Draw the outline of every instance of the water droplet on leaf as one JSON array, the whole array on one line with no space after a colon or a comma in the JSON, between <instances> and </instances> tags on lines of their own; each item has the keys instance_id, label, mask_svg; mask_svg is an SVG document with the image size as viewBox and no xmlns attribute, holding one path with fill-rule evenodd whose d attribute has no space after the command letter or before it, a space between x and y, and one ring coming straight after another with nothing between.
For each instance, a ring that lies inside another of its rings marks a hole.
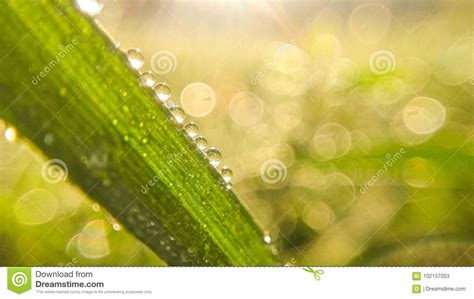
<instances>
[{"instance_id":1,"label":"water droplet on leaf","mask_svg":"<svg viewBox=\"0 0 474 299\"><path fill-rule=\"evenodd\" d=\"M218 167L221 161L222 157L221 153L216 148L212 147L213 148L209 148L206 152L207 157L211 165L215 167Z\"/></svg>"},{"instance_id":2,"label":"water droplet on leaf","mask_svg":"<svg viewBox=\"0 0 474 299\"><path fill-rule=\"evenodd\" d=\"M130 64L135 70L139 70L144 64L144 57L139 49L131 49L127 51L127 56Z\"/></svg>"},{"instance_id":3,"label":"water droplet on leaf","mask_svg":"<svg viewBox=\"0 0 474 299\"><path fill-rule=\"evenodd\" d=\"M182 124L185 118L185 112L181 107L177 106L176 106L169 109L170 113L174 116L175 119L178 124Z\"/></svg>"},{"instance_id":4,"label":"water droplet on leaf","mask_svg":"<svg viewBox=\"0 0 474 299\"><path fill-rule=\"evenodd\" d=\"M207 148L208 144L208 142L206 138L202 136L198 136L194 141L197 146L200 150L205 150Z\"/></svg>"},{"instance_id":5,"label":"water droplet on leaf","mask_svg":"<svg viewBox=\"0 0 474 299\"><path fill-rule=\"evenodd\" d=\"M51 146L53 144L54 140L53 134L49 133L46 133L44 137L44 141L46 145Z\"/></svg>"},{"instance_id":6,"label":"water droplet on leaf","mask_svg":"<svg viewBox=\"0 0 474 299\"><path fill-rule=\"evenodd\" d=\"M160 101L165 102L168 100L171 94L171 89L168 84L164 83L159 83L155 85L153 89L154 89L156 95Z\"/></svg>"},{"instance_id":7,"label":"water droplet on leaf","mask_svg":"<svg viewBox=\"0 0 474 299\"><path fill-rule=\"evenodd\" d=\"M99 14L102 10L104 5L102 0L76 0L77 5L80 10L85 13L91 16L95 16Z\"/></svg>"},{"instance_id":8,"label":"water droplet on leaf","mask_svg":"<svg viewBox=\"0 0 474 299\"><path fill-rule=\"evenodd\" d=\"M59 92L60 96L64 97L67 93L67 89L64 87L62 88L61 88Z\"/></svg>"},{"instance_id":9,"label":"water droplet on leaf","mask_svg":"<svg viewBox=\"0 0 474 299\"><path fill-rule=\"evenodd\" d=\"M224 166L221 170L221 175L223 179L226 183L230 183L231 179L232 181L233 174L232 170L226 166Z\"/></svg>"},{"instance_id":10,"label":"water droplet on leaf","mask_svg":"<svg viewBox=\"0 0 474 299\"><path fill-rule=\"evenodd\" d=\"M271 244L272 240L268 232L265 232L263 239L264 241L267 245Z\"/></svg>"},{"instance_id":11,"label":"water droplet on leaf","mask_svg":"<svg viewBox=\"0 0 474 299\"><path fill-rule=\"evenodd\" d=\"M112 226L115 231L120 231L121 229L121 227L119 223L113 223L113 225Z\"/></svg>"},{"instance_id":12,"label":"water droplet on leaf","mask_svg":"<svg viewBox=\"0 0 474 299\"><path fill-rule=\"evenodd\" d=\"M140 84L142 84L144 86L152 87L154 86L156 82L156 78L154 74L151 72L146 72L140 75Z\"/></svg>"},{"instance_id":13,"label":"water droplet on leaf","mask_svg":"<svg viewBox=\"0 0 474 299\"><path fill-rule=\"evenodd\" d=\"M198 127L195 123L191 122L188 122L184 127L184 131L185 129L186 134L192 138L194 138L198 133Z\"/></svg>"},{"instance_id":14,"label":"water droplet on leaf","mask_svg":"<svg viewBox=\"0 0 474 299\"><path fill-rule=\"evenodd\" d=\"M11 143L15 142L15 141L17 137L17 133L15 128L13 127L8 127L5 131L5 137L7 141Z\"/></svg>"}]
</instances>

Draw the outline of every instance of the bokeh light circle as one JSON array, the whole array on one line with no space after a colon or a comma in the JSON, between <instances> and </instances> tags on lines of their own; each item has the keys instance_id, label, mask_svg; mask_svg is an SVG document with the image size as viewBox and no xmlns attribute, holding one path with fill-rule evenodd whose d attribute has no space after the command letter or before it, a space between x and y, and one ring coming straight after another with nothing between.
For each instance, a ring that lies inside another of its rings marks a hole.
<instances>
[{"instance_id":1,"label":"bokeh light circle","mask_svg":"<svg viewBox=\"0 0 474 299\"><path fill-rule=\"evenodd\" d=\"M420 188L429 186L432 182L436 171L432 163L425 159L417 157L418 158L413 158L405 162L403 168L402 175L406 183L411 186Z\"/></svg>"},{"instance_id":2,"label":"bokeh light circle","mask_svg":"<svg viewBox=\"0 0 474 299\"><path fill-rule=\"evenodd\" d=\"M316 159L321 160L328 160L339 157L344 155L348 152L351 147L351 136L348 130L343 126L337 123L326 123L317 130L313 137L312 142L312 153Z\"/></svg>"},{"instance_id":3,"label":"bokeh light circle","mask_svg":"<svg viewBox=\"0 0 474 299\"><path fill-rule=\"evenodd\" d=\"M306 206L303 212L303 221L311 227L316 230L322 230L334 222L335 216L333 211L326 203L319 201L317 202L311 203Z\"/></svg>"},{"instance_id":4,"label":"bokeh light circle","mask_svg":"<svg viewBox=\"0 0 474 299\"><path fill-rule=\"evenodd\" d=\"M29 225L37 225L45 223L51 220L56 214L58 207L58 201L56 196L52 192L42 189L35 189L23 194L15 204L15 214L18 221L24 224Z\"/></svg>"},{"instance_id":5,"label":"bokeh light circle","mask_svg":"<svg viewBox=\"0 0 474 299\"><path fill-rule=\"evenodd\" d=\"M416 97L407 104L403 110L403 120L407 128L414 133L419 134L427 134L432 133L439 129L444 124L446 117L446 111L443 105L440 104L437 100L427 97Z\"/></svg>"},{"instance_id":6,"label":"bokeh light circle","mask_svg":"<svg viewBox=\"0 0 474 299\"><path fill-rule=\"evenodd\" d=\"M85 226L79 235L77 239L77 246L80 253L85 257L91 259L97 259L102 258L106 256L110 253L109 243L107 237L109 227L108 223L104 220L93 220L85 225Z\"/></svg>"},{"instance_id":7,"label":"bokeh light circle","mask_svg":"<svg viewBox=\"0 0 474 299\"><path fill-rule=\"evenodd\" d=\"M367 42L376 42L382 39L389 29L391 21L391 15L387 8L382 5L376 4L362 4L353 10L349 18L349 27L350 31L362 41Z\"/></svg>"},{"instance_id":8,"label":"bokeh light circle","mask_svg":"<svg viewBox=\"0 0 474 299\"><path fill-rule=\"evenodd\" d=\"M250 126L256 123L260 120L263 115L264 109L262 100L255 94L250 92L240 92L233 97L229 106L229 112L232 119L237 125L247 127L245 126Z\"/></svg>"},{"instance_id":9,"label":"bokeh light circle","mask_svg":"<svg viewBox=\"0 0 474 299\"><path fill-rule=\"evenodd\" d=\"M206 115L213 111L215 107L216 103L216 96L212 88L205 84L200 82L196 82L190 84L185 87L181 93L181 103L185 111L189 114L196 117L201 117Z\"/></svg>"}]
</instances>

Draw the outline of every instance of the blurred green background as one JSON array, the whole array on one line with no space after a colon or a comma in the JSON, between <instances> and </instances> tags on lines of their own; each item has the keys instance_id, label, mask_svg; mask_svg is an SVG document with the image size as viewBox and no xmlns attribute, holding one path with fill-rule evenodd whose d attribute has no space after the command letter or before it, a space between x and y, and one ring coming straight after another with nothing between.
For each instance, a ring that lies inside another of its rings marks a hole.
<instances>
[{"instance_id":1,"label":"blurred green background","mask_svg":"<svg viewBox=\"0 0 474 299\"><path fill-rule=\"evenodd\" d=\"M174 1L120 1L105 1L103 11L95 19L123 49L140 48L146 58L145 69L154 71L159 80L171 84L173 101L181 104L206 138L223 153L224 161L234 172L233 189L272 241L271 249L281 255L287 265L474 265L474 175L473 108L474 88L474 6L472 1ZM0 265L165 265L162 261L126 231L98 205L87 198L81 190L67 182L51 183L41 175L45 159L28 141L17 138L14 127L2 121L0 144Z\"/></svg>"}]
</instances>

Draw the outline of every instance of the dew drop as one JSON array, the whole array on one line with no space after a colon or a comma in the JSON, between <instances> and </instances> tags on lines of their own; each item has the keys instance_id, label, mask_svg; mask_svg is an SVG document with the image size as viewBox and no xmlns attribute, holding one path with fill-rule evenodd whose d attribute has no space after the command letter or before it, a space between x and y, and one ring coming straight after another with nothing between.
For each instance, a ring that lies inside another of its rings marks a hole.
<instances>
[{"instance_id":1,"label":"dew drop","mask_svg":"<svg viewBox=\"0 0 474 299\"><path fill-rule=\"evenodd\" d=\"M186 134L192 138L194 138L198 133L198 127L195 123L191 122L188 122L184 127L184 131L185 129Z\"/></svg>"},{"instance_id":2,"label":"dew drop","mask_svg":"<svg viewBox=\"0 0 474 299\"><path fill-rule=\"evenodd\" d=\"M207 157L211 165L215 167L218 167L220 163L222 158L222 154L216 148L212 147L206 151L206 153Z\"/></svg>"},{"instance_id":3,"label":"dew drop","mask_svg":"<svg viewBox=\"0 0 474 299\"><path fill-rule=\"evenodd\" d=\"M175 102L169 99L170 100L166 100L164 103L164 106L169 109L176 107L176 106Z\"/></svg>"},{"instance_id":4,"label":"dew drop","mask_svg":"<svg viewBox=\"0 0 474 299\"><path fill-rule=\"evenodd\" d=\"M158 83L153 88L156 95L160 101L165 102L168 100L171 94L171 89L168 84L164 83Z\"/></svg>"},{"instance_id":5,"label":"dew drop","mask_svg":"<svg viewBox=\"0 0 474 299\"><path fill-rule=\"evenodd\" d=\"M223 179L226 183L230 183L232 179L233 175L233 173L231 169L226 166L224 166L221 170L221 175Z\"/></svg>"},{"instance_id":6,"label":"dew drop","mask_svg":"<svg viewBox=\"0 0 474 299\"><path fill-rule=\"evenodd\" d=\"M176 106L169 109L170 113L174 116L175 119L178 124L182 124L185 118L185 112L181 107L177 106Z\"/></svg>"},{"instance_id":7,"label":"dew drop","mask_svg":"<svg viewBox=\"0 0 474 299\"><path fill-rule=\"evenodd\" d=\"M265 232L263 239L264 241L267 245L271 244L272 240L268 232Z\"/></svg>"},{"instance_id":8,"label":"dew drop","mask_svg":"<svg viewBox=\"0 0 474 299\"><path fill-rule=\"evenodd\" d=\"M156 78L154 74L151 72L146 72L142 74L141 73L140 80L140 84L142 84L144 86L152 87L154 86L156 82Z\"/></svg>"},{"instance_id":9,"label":"dew drop","mask_svg":"<svg viewBox=\"0 0 474 299\"><path fill-rule=\"evenodd\" d=\"M91 16L95 16L99 14L102 10L104 6L103 1L101 0L77 0L76 2L79 9L83 12Z\"/></svg>"},{"instance_id":10,"label":"dew drop","mask_svg":"<svg viewBox=\"0 0 474 299\"><path fill-rule=\"evenodd\" d=\"M118 120L117 119L114 119L113 118L112 123L114 126L118 124Z\"/></svg>"},{"instance_id":11,"label":"dew drop","mask_svg":"<svg viewBox=\"0 0 474 299\"><path fill-rule=\"evenodd\" d=\"M225 187L225 189L230 190L232 189L232 184L231 183L227 183Z\"/></svg>"},{"instance_id":12,"label":"dew drop","mask_svg":"<svg viewBox=\"0 0 474 299\"><path fill-rule=\"evenodd\" d=\"M100 205L96 203L95 202L92 206L92 210L95 212L99 212L100 210Z\"/></svg>"},{"instance_id":13,"label":"dew drop","mask_svg":"<svg viewBox=\"0 0 474 299\"><path fill-rule=\"evenodd\" d=\"M15 128L13 127L8 127L5 131L5 137L8 142L13 143L17 138L17 133Z\"/></svg>"},{"instance_id":14,"label":"dew drop","mask_svg":"<svg viewBox=\"0 0 474 299\"><path fill-rule=\"evenodd\" d=\"M44 143L49 146L51 146L53 144L54 140L53 134L49 133L47 133L46 135L45 133L44 139Z\"/></svg>"},{"instance_id":15,"label":"dew drop","mask_svg":"<svg viewBox=\"0 0 474 299\"><path fill-rule=\"evenodd\" d=\"M198 149L203 150L205 150L207 148L208 144L208 142L206 138L202 136L198 136L194 141L198 148Z\"/></svg>"},{"instance_id":16,"label":"dew drop","mask_svg":"<svg viewBox=\"0 0 474 299\"><path fill-rule=\"evenodd\" d=\"M64 87L60 89L59 93L61 97L64 97L67 93L67 89Z\"/></svg>"},{"instance_id":17,"label":"dew drop","mask_svg":"<svg viewBox=\"0 0 474 299\"><path fill-rule=\"evenodd\" d=\"M139 70L144 64L144 57L139 49L131 49L127 51L127 56L130 64L135 70Z\"/></svg>"},{"instance_id":18,"label":"dew drop","mask_svg":"<svg viewBox=\"0 0 474 299\"><path fill-rule=\"evenodd\" d=\"M115 222L112 226L115 231L120 231L121 229L121 227L119 223Z\"/></svg>"}]
</instances>

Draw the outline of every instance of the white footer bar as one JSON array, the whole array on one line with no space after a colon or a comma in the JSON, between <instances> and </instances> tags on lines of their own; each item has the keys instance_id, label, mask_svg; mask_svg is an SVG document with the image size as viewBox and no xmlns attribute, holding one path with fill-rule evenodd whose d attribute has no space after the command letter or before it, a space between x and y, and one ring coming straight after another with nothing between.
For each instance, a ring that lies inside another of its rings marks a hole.
<instances>
[{"instance_id":1,"label":"white footer bar","mask_svg":"<svg viewBox=\"0 0 474 299\"><path fill-rule=\"evenodd\" d=\"M220 298L273 298L427 298L474 298L474 272L472 267L313 267L309 268L289 267L204 268L194 267L51 267L15 268L1 267L0 272L0 298L137 298Z\"/></svg>"}]
</instances>

